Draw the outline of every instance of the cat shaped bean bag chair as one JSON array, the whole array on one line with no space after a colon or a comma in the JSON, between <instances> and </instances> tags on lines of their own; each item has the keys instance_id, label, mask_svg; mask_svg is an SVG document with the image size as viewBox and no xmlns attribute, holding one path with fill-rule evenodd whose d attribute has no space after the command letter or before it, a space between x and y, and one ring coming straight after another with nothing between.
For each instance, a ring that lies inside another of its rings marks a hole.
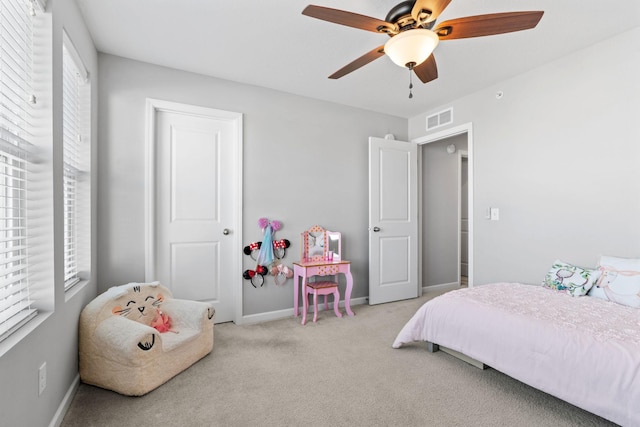
<instances>
[{"instance_id":1,"label":"cat shaped bean bag chair","mask_svg":"<svg viewBox=\"0 0 640 427\"><path fill-rule=\"evenodd\" d=\"M158 283L131 283L111 288L88 304L81 313L79 327L79 365L80 377L83 382L131 396L140 396L158 387L212 351L214 335L213 331L215 310L211 304L202 302L174 299L168 289Z\"/></svg>"}]
</instances>

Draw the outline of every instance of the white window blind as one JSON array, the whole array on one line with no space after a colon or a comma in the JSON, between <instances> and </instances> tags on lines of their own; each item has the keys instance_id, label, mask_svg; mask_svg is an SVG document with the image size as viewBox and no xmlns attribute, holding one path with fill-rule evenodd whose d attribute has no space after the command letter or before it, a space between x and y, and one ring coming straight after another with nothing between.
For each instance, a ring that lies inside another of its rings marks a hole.
<instances>
[{"instance_id":1,"label":"white window blind","mask_svg":"<svg viewBox=\"0 0 640 427\"><path fill-rule=\"evenodd\" d=\"M32 135L32 109L35 99L32 90L32 18L35 14L35 10L31 2L26 0L1 0L0 5L0 341L36 315L36 310L31 307L29 288L27 209L28 174Z\"/></svg>"},{"instance_id":2,"label":"white window blind","mask_svg":"<svg viewBox=\"0 0 640 427\"><path fill-rule=\"evenodd\" d=\"M47 0L30 0L31 2L39 11L44 12L46 9Z\"/></svg>"},{"instance_id":3,"label":"white window blind","mask_svg":"<svg viewBox=\"0 0 640 427\"><path fill-rule=\"evenodd\" d=\"M81 280L79 264L80 238L81 228L82 204L86 202L82 188L82 181L87 179L85 170L87 141L85 141L86 113L89 107L82 88L87 82L88 75L76 51L66 33L64 33L63 46L63 160L64 176L63 181L64 203L64 270L65 290L69 288Z\"/></svg>"}]
</instances>

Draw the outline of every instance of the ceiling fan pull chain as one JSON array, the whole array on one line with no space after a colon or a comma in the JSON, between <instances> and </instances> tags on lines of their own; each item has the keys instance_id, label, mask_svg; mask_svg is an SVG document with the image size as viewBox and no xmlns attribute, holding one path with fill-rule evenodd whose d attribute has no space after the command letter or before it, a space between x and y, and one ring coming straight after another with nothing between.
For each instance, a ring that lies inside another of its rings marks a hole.
<instances>
[{"instance_id":1,"label":"ceiling fan pull chain","mask_svg":"<svg viewBox=\"0 0 640 427\"><path fill-rule=\"evenodd\" d=\"M409 85L409 94L408 98L413 98L412 89L413 89L412 78L412 68L414 67L408 67L409 71L410 82Z\"/></svg>"}]
</instances>

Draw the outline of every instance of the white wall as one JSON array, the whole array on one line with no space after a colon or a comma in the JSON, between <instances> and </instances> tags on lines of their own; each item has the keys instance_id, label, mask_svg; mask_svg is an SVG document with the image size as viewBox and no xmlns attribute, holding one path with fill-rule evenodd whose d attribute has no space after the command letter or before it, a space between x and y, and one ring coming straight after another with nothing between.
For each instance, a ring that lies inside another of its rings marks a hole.
<instances>
[{"instance_id":1,"label":"white wall","mask_svg":"<svg viewBox=\"0 0 640 427\"><path fill-rule=\"evenodd\" d=\"M640 128L637 121L640 108L640 27L630 31L501 83L434 109L409 120L409 137L413 139L425 135L425 116L453 105L455 122L451 126L472 122L474 143L474 280L476 284L498 281L540 282L555 258L586 266L595 266L601 254L640 258L640 181L638 163L640 159ZM484 218L486 208L500 207L500 221L489 221ZM504 98L496 99L496 91L504 91Z\"/></svg>"},{"instance_id":2,"label":"white wall","mask_svg":"<svg viewBox=\"0 0 640 427\"><path fill-rule=\"evenodd\" d=\"M354 283L353 298L368 295L368 197L367 193L368 167L368 137L393 133L400 139L406 138L407 120L252 86L161 67L100 53L99 158L99 194L98 269L102 291L113 285L144 280L144 183L145 101L146 97L244 113L243 245L263 239L257 222L260 217L281 220L285 226L275 236L289 239L292 243L283 262L291 266L300 256L299 237L301 232L315 224L343 233L343 251L352 264ZM267 279L264 287L255 289L242 279L242 271L238 271L235 285L243 288L244 315L287 309L293 306L292 279L280 288ZM249 257L243 255L244 269L256 267Z\"/></svg>"},{"instance_id":3,"label":"white wall","mask_svg":"<svg viewBox=\"0 0 640 427\"><path fill-rule=\"evenodd\" d=\"M53 190L54 234L55 252L49 262L56 266L55 274L36 282L35 304L41 309L38 318L0 344L0 380L0 426L46 426L51 422L60 406L66 393L74 384L78 374L78 364L77 327L80 310L96 295L97 289L95 277L95 237L92 240L92 264L94 268L90 282L65 294L62 261L63 226L62 199L62 33L63 26L73 41L91 76L93 110L97 108L97 54L74 0L48 0L47 20L50 28L48 37L38 38L33 42L40 47L47 46L49 57L37 62L38 67L52 68L53 80L48 73L46 77L52 84L52 93L38 97L38 105L52 113L51 127L46 137L53 140ZM47 385L42 395L38 396L38 368L44 361L47 365ZM92 170L96 170L97 113L92 118ZM23 332L35 324L39 325L23 337ZM92 206L95 213L95 190ZM12 343L11 349L1 348ZM96 182L94 174L93 189ZM92 231L95 236L95 226Z\"/></svg>"}]
</instances>

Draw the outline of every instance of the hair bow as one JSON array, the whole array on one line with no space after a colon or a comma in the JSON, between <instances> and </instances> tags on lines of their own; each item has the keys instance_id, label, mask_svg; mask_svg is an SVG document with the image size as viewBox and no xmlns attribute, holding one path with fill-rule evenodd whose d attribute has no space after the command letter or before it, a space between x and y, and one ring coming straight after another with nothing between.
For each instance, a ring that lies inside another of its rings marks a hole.
<instances>
[{"instance_id":1,"label":"hair bow","mask_svg":"<svg viewBox=\"0 0 640 427\"><path fill-rule=\"evenodd\" d=\"M275 249L285 249L289 247L290 245L290 241L286 239L280 239L282 240L275 241L273 242L274 248Z\"/></svg>"},{"instance_id":2,"label":"hair bow","mask_svg":"<svg viewBox=\"0 0 640 427\"><path fill-rule=\"evenodd\" d=\"M282 224L279 220L270 221L266 218L261 218L258 220L258 224L261 229L265 229L267 226L271 226L271 227L273 231L277 231L281 229L282 228Z\"/></svg>"}]
</instances>

